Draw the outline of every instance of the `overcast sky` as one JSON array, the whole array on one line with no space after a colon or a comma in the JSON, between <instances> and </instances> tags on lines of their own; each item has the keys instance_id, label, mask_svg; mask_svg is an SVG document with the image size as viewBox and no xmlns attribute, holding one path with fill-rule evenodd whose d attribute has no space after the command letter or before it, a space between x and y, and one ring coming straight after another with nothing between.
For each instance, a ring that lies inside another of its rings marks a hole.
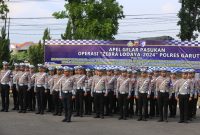
<instances>
[{"instance_id":1,"label":"overcast sky","mask_svg":"<svg viewBox=\"0 0 200 135\"><path fill-rule=\"evenodd\" d=\"M180 6L179 0L117 0L124 8L124 15L140 15L138 16L130 16L120 21L119 31L117 36L116 34L116 39L131 39L133 40L138 38L147 37L167 35L177 38L178 31L179 27L176 25L178 20L177 15L181 5ZM36 20L30 19L23 20L21 19L11 19L11 26L10 33L11 33L10 37L12 43L22 43L28 41L32 41L37 42L41 39L43 32L44 28L49 27L51 30L52 38L56 39L60 38L60 34L64 32L66 25L67 20L45 19ZM60 11L64 9L64 0L10 0L9 5L10 11L9 16L12 18L24 18L45 17L51 17L52 13L56 11ZM148 15L150 14L159 14L157 15Z\"/></svg>"}]
</instances>

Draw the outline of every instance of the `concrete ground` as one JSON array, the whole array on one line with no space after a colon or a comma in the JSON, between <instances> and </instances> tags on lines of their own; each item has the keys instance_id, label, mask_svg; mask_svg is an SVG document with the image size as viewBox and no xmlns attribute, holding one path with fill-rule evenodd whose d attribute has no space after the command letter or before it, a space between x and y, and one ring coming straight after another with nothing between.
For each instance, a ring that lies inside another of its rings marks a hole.
<instances>
[{"instance_id":1,"label":"concrete ground","mask_svg":"<svg viewBox=\"0 0 200 135\"><path fill-rule=\"evenodd\" d=\"M65 123L61 122L64 116L52 116L52 114L38 115L32 113L20 114L14 111L11 111L7 113L3 112L0 112L0 135L200 135L200 109L198 112L197 119L192 121L188 124L181 124L177 123L178 117L174 119L170 118L168 123L163 122L161 123L157 122L157 118L150 120L146 122L142 121L138 122L136 116L132 119L124 120L118 120L117 115L112 118L106 116L105 119L96 119L90 116L86 116L82 118L77 118L72 117L72 123Z\"/></svg>"}]
</instances>

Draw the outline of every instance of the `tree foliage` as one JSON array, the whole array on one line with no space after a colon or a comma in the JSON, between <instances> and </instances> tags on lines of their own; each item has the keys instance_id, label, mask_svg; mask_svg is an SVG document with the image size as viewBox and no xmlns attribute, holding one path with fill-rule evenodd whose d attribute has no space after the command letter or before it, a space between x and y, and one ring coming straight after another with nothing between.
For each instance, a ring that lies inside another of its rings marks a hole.
<instances>
[{"instance_id":1,"label":"tree foliage","mask_svg":"<svg viewBox=\"0 0 200 135\"><path fill-rule=\"evenodd\" d=\"M119 5L117 1L115 0L66 0L65 6L65 10L63 11L53 13L53 16L58 19L68 18L67 28L66 29L65 33L61 35L62 39L92 39L107 40L114 39L114 36L117 34L119 22L118 21L124 17L123 12L123 7Z\"/></svg>"},{"instance_id":2,"label":"tree foliage","mask_svg":"<svg viewBox=\"0 0 200 135\"><path fill-rule=\"evenodd\" d=\"M189 40L194 40L198 38L198 32L200 32L200 0L182 0L180 1L182 4L182 8L180 10L178 15L180 19L178 22L178 25L180 25L180 32L178 36L180 37L182 41L186 40L191 41Z\"/></svg>"},{"instance_id":3,"label":"tree foliage","mask_svg":"<svg viewBox=\"0 0 200 135\"><path fill-rule=\"evenodd\" d=\"M44 63L44 50L43 45L40 40L39 43L36 45L32 45L34 46L29 47L28 52L29 62L34 65L36 66L38 63Z\"/></svg>"},{"instance_id":4,"label":"tree foliage","mask_svg":"<svg viewBox=\"0 0 200 135\"><path fill-rule=\"evenodd\" d=\"M10 41L8 38L7 40L5 28L3 26L1 30L0 41L0 68L2 65L2 61L9 61L10 59L10 51L9 44L10 46Z\"/></svg>"},{"instance_id":5,"label":"tree foliage","mask_svg":"<svg viewBox=\"0 0 200 135\"><path fill-rule=\"evenodd\" d=\"M36 65L40 63L44 63L44 50L45 40L50 40L51 38L50 33L50 29L46 28L44 31L43 38L42 36L43 44L40 40L39 43L37 45L31 46L28 50L29 59L30 63L36 66Z\"/></svg>"}]
</instances>

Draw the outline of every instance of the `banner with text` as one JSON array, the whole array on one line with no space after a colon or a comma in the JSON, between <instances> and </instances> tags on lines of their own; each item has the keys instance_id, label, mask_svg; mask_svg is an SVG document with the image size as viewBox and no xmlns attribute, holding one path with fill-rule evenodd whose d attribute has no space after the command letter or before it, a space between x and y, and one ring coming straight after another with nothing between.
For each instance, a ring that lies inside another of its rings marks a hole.
<instances>
[{"instance_id":1,"label":"banner with text","mask_svg":"<svg viewBox=\"0 0 200 135\"><path fill-rule=\"evenodd\" d=\"M49 40L51 41L46 41L45 50L45 62L49 63L67 65L105 65L126 66L130 66L139 67L143 66L158 67L178 67L200 69L200 44L197 42L192 43L192 42L165 41L130 41L122 40L124 41L119 40L103 42L94 42L74 41L75 42L69 41L53 41Z\"/></svg>"}]
</instances>

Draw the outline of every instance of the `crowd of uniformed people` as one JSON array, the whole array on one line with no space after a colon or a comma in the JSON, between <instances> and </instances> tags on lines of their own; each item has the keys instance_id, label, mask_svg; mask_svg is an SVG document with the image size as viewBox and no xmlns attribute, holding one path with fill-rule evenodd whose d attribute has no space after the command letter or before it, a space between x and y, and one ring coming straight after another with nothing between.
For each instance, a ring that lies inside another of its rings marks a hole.
<instances>
[{"instance_id":1,"label":"crowd of uniformed people","mask_svg":"<svg viewBox=\"0 0 200 135\"><path fill-rule=\"evenodd\" d=\"M179 123L187 123L196 118L197 104L200 87L200 80L195 79L195 70L191 69L184 69L179 72L169 71L165 68L150 70L147 68L142 68L138 71L127 68L107 68L97 67L94 69L86 69L82 66L76 66L73 68L67 66L51 67L47 67L41 64L36 65L38 69L32 65L28 65L23 63L14 63L14 70L9 70L8 62L3 61L3 68L0 72L0 88L1 94L2 112L9 112L9 95L12 91L14 107L12 110L16 110L19 113L34 112L42 115L49 111L55 116L62 116L63 112L65 117L64 117L63 122L71 122L71 117L73 113L75 117L81 117L90 115L94 115L94 118L99 118L104 119L104 115L111 117L115 115L119 116L119 120L125 120L134 116L136 117L138 121L147 121L147 119L158 119L158 122L168 122L168 117L176 118L177 114L177 106L179 106Z\"/></svg>"}]
</instances>

